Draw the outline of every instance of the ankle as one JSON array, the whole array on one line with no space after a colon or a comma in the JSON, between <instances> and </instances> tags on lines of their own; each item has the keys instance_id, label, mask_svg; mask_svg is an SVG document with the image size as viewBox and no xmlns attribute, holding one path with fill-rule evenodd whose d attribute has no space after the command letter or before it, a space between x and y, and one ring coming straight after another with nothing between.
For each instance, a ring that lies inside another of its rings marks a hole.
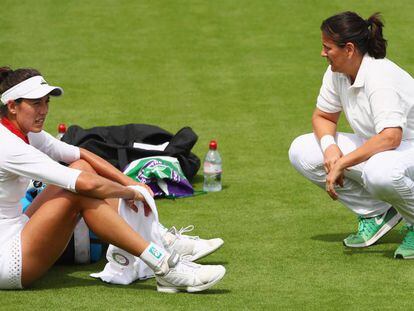
<instances>
[{"instance_id":1,"label":"ankle","mask_svg":"<svg viewBox=\"0 0 414 311\"><path fill-rule=\"evenodd\" d=\"M152 269L156 275L161 276L165 275L170 269L170 267L174 267L177 262L178 262L179 258L178 254L174 253L170 254L161 247L151 242L149 245L140 256L140 259Z\"/></svg>"}]
</instances>

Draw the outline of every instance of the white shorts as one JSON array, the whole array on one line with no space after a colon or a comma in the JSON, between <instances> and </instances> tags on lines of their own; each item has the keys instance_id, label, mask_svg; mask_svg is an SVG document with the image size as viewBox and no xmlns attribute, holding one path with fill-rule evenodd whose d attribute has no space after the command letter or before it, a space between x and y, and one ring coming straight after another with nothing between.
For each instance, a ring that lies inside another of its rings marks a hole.
<instances>
[{"instance_id":1,"label":"white shorts","mask_svg":"<svg viewBox=\"0 0 414 311\"><path fill-rule=\"evenodd\" d=\"M26 215L23 214L19 217L11 219L1 219L0 222L0 289L21 289L22 287L21 281L22 267L21 235L22 230L29 219Z\"/></svg>"}]
</instances>

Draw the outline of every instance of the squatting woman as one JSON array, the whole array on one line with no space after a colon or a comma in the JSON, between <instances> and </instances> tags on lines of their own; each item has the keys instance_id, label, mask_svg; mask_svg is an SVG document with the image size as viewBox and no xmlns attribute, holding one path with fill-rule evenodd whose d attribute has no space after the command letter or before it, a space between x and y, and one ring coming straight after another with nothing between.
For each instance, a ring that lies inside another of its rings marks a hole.
<instances>
[{"instance_id":1,"label":"squatting woman","mask_svg":"<svg viewBox=\"0 0 414 311\"><path fill-rule=\"evenodd\" d=\"M409 74L386 57L386 41L383 36L383 24L378 13L365 20L353 12L344 12L327 18L321 25L322 47L321 56L326 58L329 64L324 76L312 120L313 133L300 136L293 141L289 153L291 163L301 174L326 191L333 199L337 199L357 215L359 223L358 231L344 239L344 245L348 247L365 247L370 246L392 229L402 218L406 221L408 231L402 243L395 252L395 258L414 258L414 80ZM337 133L337 122L342 111L354 133Z\"/></svg>"}]
</instances>

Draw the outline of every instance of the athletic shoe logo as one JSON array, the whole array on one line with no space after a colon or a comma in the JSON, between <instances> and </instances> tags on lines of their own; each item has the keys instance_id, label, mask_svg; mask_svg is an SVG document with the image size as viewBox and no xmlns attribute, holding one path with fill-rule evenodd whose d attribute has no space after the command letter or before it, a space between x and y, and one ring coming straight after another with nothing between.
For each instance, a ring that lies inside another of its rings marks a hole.
<instances>
[{"instance_id":1,"label":"athletic shoe logo","mask_svg":"<svg viewBox=\"0 0 414 311\"><path fill-rule=\"evenodd\" d=\"M381 225L384 221L387 213L385 213L380 217L382 218L379 218L375 217L375 221L377 225Z\"/></svg>"},{"instance_id":2,"label":"athletic shoe logo","mask_svg":"<svg viewBox=\"0 0 414 311\"><path fill-rule=\"evenodd\" d=\"M149 251L156 259L160 259L163 254L154 247L152 246L149 250Z\"/></svg>"},{"instance_id":3,"label":"athletic shoe logo","mask_svg":"<svg viewBox=\"0 0 414 311\"><path fill-rule=\"evenodd\" d=\"M123 266L127 266L129 265L129 261L127 257L119 253L112 253L112 257L115 262Z\"/></svg>"}]
</instances>

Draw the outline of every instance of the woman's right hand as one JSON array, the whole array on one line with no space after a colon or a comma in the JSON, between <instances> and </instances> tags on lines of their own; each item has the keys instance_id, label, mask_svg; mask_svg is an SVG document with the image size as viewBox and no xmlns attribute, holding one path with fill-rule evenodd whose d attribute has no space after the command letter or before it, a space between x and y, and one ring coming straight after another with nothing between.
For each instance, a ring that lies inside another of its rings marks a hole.
<instances>
[{"instance_id":1,"label":"woman's right hand","mask_svg":"<svg viewBox=\"0 0 414 311\"><path fill-rule=\"evenodd\" d=\"M151 213L152 210L151 209L144 197L139 191L132 188L134 191L134 198L132 199L126 200L127 205L133 210L136 212L138 212L138 208L135 204L136 201L139 201L143 203L144 209L144 215L147 216Z\"/></svg>"},{"instance_id":2,"label":"woman's right hand","mask_svg":"<svg viewBox=\"0 0 414 311\"><path fill-rule=\"evenodd\" d=\"M324 167L327 174L331 171L335 164L343 155L342 151L340 149L337 144L333 144L329 146L325 149L324 156Z\"/></svg>"}]
</instances>

